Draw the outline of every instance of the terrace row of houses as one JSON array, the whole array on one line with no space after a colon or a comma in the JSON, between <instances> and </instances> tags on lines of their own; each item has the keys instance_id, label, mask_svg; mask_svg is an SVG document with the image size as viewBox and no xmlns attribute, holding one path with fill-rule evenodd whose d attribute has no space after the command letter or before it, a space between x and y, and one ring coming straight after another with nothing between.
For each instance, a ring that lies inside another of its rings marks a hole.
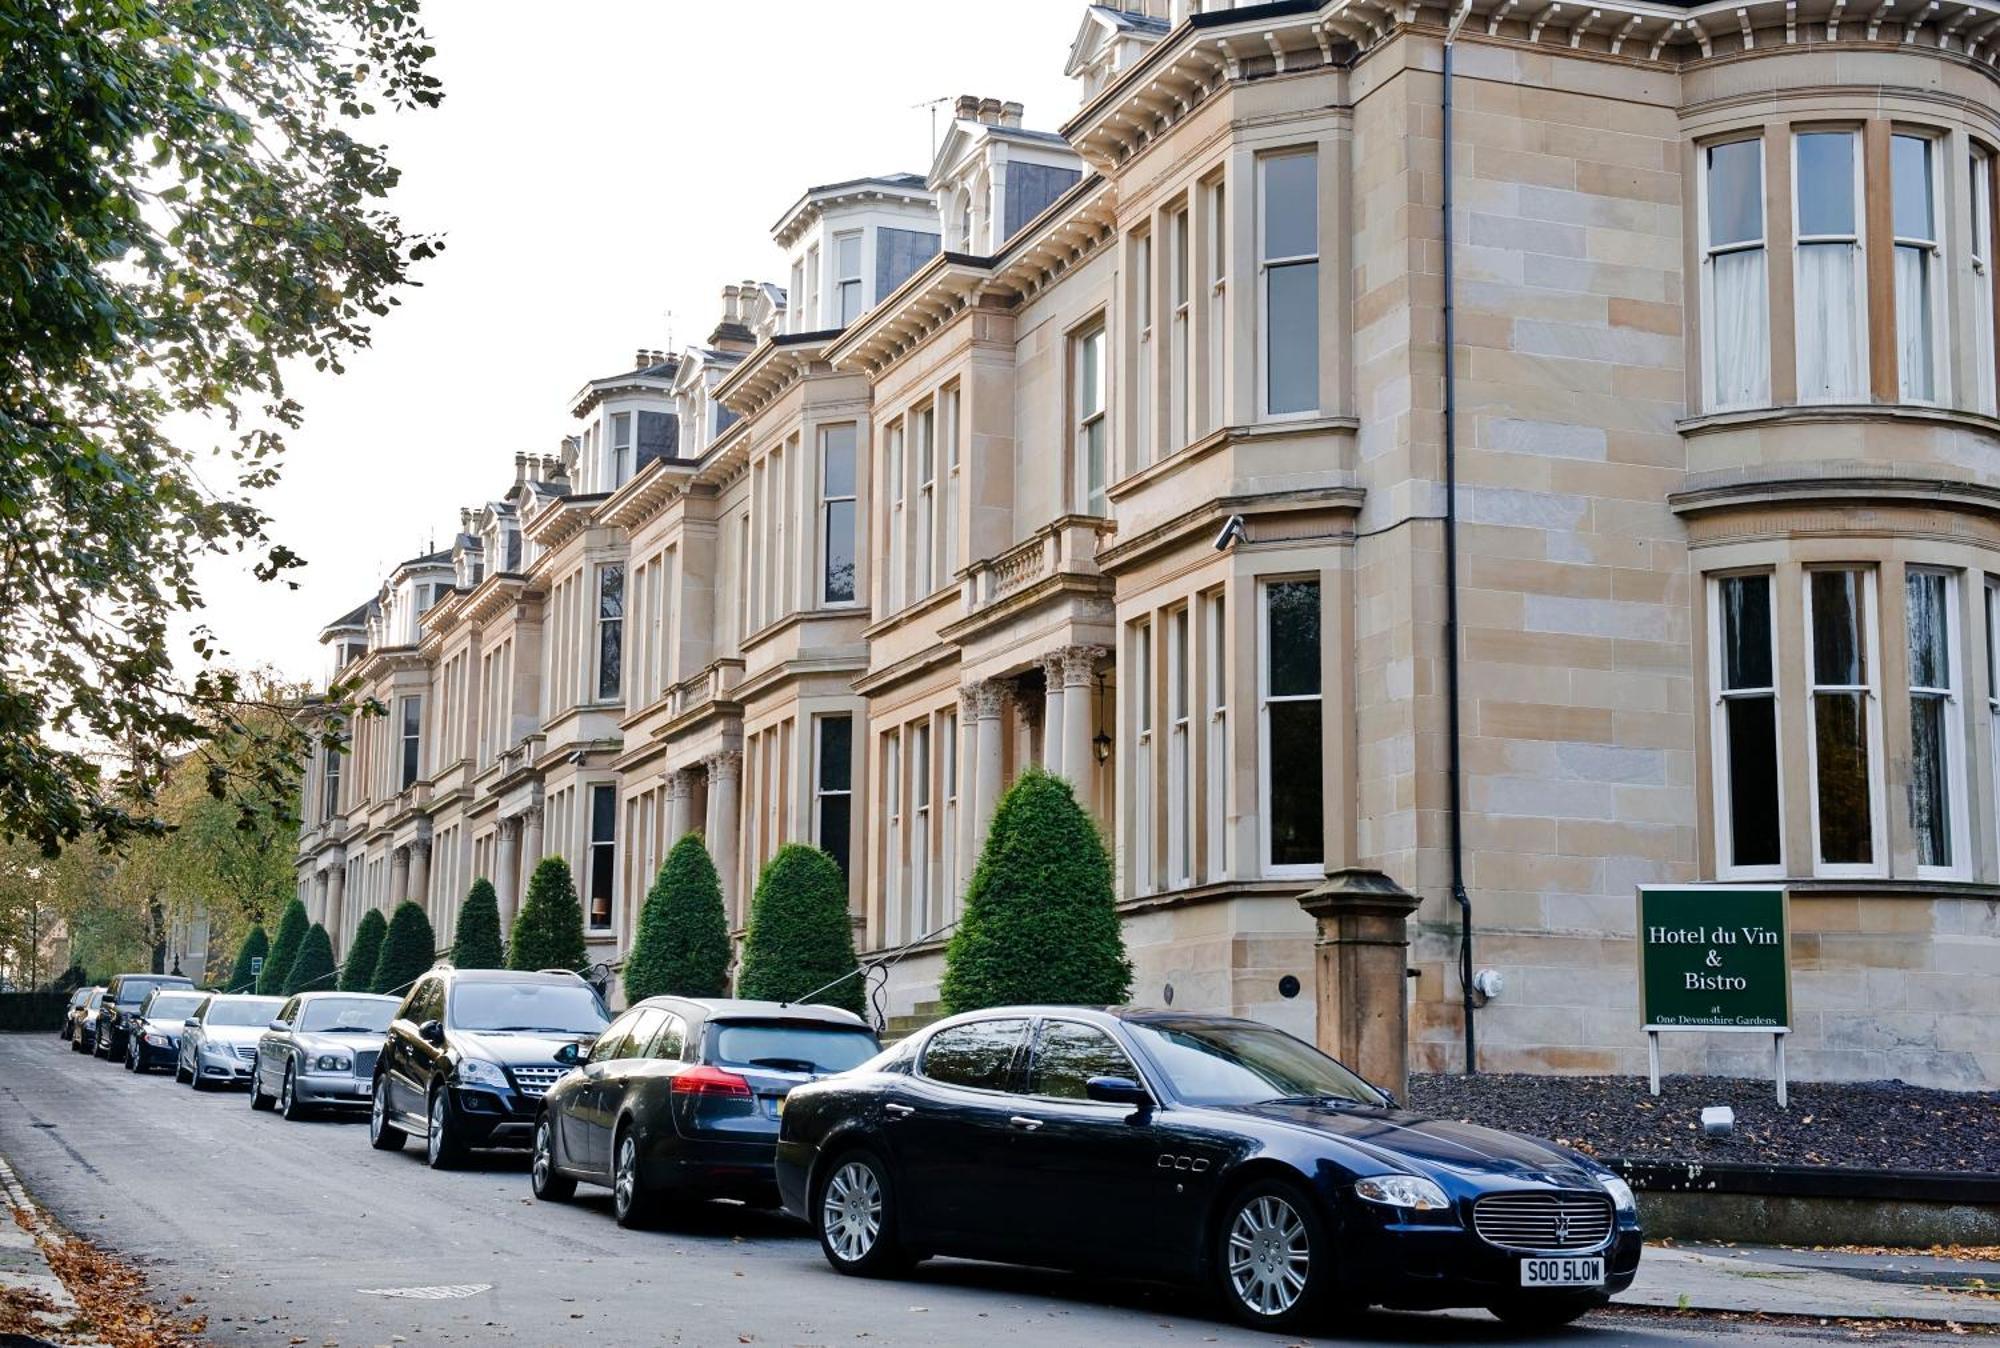
<instances>
[{"instance_id":1,"label":"terrace row of houses","mask_svg":"<svg viewBox=\"0 0 2000 1348\"><path fill-rule=\"evenodd\" d=\"M1792 888L1793 1071L2000 1086L2000 677L2000 421L1995 418L1993 155L2000 142L1992 4L1721 3L1297 0L1236 7L1133 0L1085 8L1067 62L1082 104L1055 132L1027 129L1019 104L961 97L927 172L852 179L805 191L773 227L778 280L727 284L708 340L583 384L556 446L496 463L448 549L407 561L323 634L338 674L386 707L307 774L298 890L343 945L363 911L416 898L445 932L474 877L491 877L510 917L537 858L560 853L577 874L594 959L617 963L666 849L690 830L706 838L739 932L759 867L786 841L816 843L844 866L862 952L911 951L889 974L888 1010L922 1011L998 796L1030 764L1072 781L1112 847L1138 1001L1244 1014L1312 1034L1314 929L1294 900L1332 868L1378 867L1421 896L1408 980L1417 1068L1462 1065L1464 1017L1477 1015L1482 1068L1631 1071L1644 1062L1633 974L1633 886L1647 881L1778 880ZM1668 1069L1746 1071L1769 1050L1723 1034L1670 1041ZM1464 915L1476 965L1504 975L1491 999L1459 984Z\"/></svg>"}]
</instances>

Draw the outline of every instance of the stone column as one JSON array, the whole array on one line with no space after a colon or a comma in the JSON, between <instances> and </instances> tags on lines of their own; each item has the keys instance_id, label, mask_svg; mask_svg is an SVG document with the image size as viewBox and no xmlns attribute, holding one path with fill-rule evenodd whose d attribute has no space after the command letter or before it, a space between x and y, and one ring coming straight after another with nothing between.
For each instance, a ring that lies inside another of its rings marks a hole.
<instances>
[{"instance_id":1,"label":"stone column","mask_svg":"<svg viewBox=\"0 0 2000 1348\"><path fill-rule=\"evenodd\" d=\"M345 890L345 859L335 862L326 873L327 895L327 929L335 947L336 957L342 954L346 939L344 906Z\"/></svg>"},{"instance_id":2,"label":"stone column","mask_svg":"<svg viewBox=\"0 0 2000 1348\"><path fill-rule=\"evenodd\" d=\"M1330 870L1326 882L1298 897L1299 905L1316 920L1317 1046L1402 1102L1408 1083L1407 921L1421 901L1381 871L1362 868Z\"/></svg>"},{"instance_id":3,"label":"stone column","mask_svg":"<svg viewBox=\"0 0 2000 1348\"><path fill-rule=\"evenodd\" d=\"M1064 652L1058 650L1043 654L1039 660L1044 676L1044 693L1042 715L1042 767L1046 772L1069 777L1074 783L1079 765L1068 760L1064 733L1065 715L1061 679Z\"/></svg>"},{"instance_id":4,"label":"stone column","mask_svg":"<svg viewBox=\"0 0 2000 1348\"><path fill-rule=\"evenodd\" d=\"M975 727L975 793L974 797L973 856L982 847L1003 786L1002 739L1002 712L1005 695L1003 686L995 680L988 679L973 686Z\"/></svg>"},{"instance_id":5,"label":"stone column","mask_svg":"<svg viewBox=\"0 0 2000 1348\"><path fill-rule=\"evenodd\" d=\"M410 848L397 848L392 854L391 861L389 905L391 909L403 902L408 896L410 868Z\"/></svg>"},{"instance_id":6,"label":"stone column","mask_svg":"<svg viewBox=\"0 0 2000 1348\"><path fill-rule=\"evenodd\" d=\"M520 886L523 894L535 868L543 858L544 836L544 807L540 801L536 801L521 812L522 842L520 860L521 873Z\"/></svg>"},{"instance_id":7,"label":"stone column","mask_svg":"<svg viewBox=\"0 0 2000 1348\"><path fill-rule=\"evenodd\" d=\"M519 891L521 860L521 828L518 816L501 819L499 826L500 849L495 884L503 941L509 936L519 904Z\"/></svg>"},{"instance_id":8,"label":"stone column","mask_svg":"<svg viewBox=\"0 0 2000 1348\"><path fill-rule=\"evenodd\" d=\"M739 841L739 783L742 755L738 750L726 750L708 756L704 761L708 779L708 805L705 840L716 866L726 912L730 914L733 926L741 926L747 919L747 905L739 905L738 863Z\"/></svg>"},{"instance_id":9,"label":"stone column","mask_svg":"<svg viewBox=\"0 0 2000 1348\"><path fill-rule=\"evenodd\" d=\"M1104 648L1095 646L1070 646L1063 649L1061 665L1064 746L1062 751L1063 771L1087 809L1091 806L1094 769L1095 712L1092 701L1096 662L1105 654Z\"/></svg>"},{"instance_id":10,"label":"stone column","mask_svg":"<svg viewBox=\"0 0 2000 1348\"><path fill-rule=\"evenodd\" d=\"M432 839L427 834L410 843L407 882L407 895L425 909L427 916L435 922L437 915L433 908L429 888L429 868L432 846Z\"/></svg>"},{"instance_id":11,"label":"stone column","mask_svg":"<svg viewBox=\"0 0 2000 1348\"><path fill-rule=\"evenodd\" d=\"M977 865L980 836L978 831L976 778L967 774L977 762L977 714L978 694L974 686L961 686L959 690L958 747L959 779L959 798L957 811L958 893L951 896L954 904L961 898L971 874Z\"/></svg>"},{"instance_id":12,"label":"stone column","mask_svg":"<svg viewBox=\"0 0 2000 1348\"><path fill-rule=\"evenodd\" d=\"M693 787L685 772L676 771L668 774L666 780L668 815L667 837L663 842L663 852L668 851L692 830L691 808Z\"/></svg>"}]
</instances>

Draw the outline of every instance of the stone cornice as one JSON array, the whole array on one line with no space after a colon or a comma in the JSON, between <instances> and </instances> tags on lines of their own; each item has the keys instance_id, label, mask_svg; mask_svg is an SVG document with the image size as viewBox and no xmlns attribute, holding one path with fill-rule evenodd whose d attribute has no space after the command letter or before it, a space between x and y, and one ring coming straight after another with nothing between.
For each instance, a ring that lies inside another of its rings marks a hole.
<instances>
[{"instance_id":1,"label":"stone cornice","mask_svg":"<svg viewBox=\"0 0 2000 1348\"><path fill-rule=\"evenodd\" d=\"M695 464L690 461L654 459L611 495L596 512L597 521L630 532L658 515L695 477Z\"/></svg>"},{"instance_id":2,"label":"stone cornice","mask_svg":"<svg viewBox=\"0 0 2000 1348\"><path fill-rule=\"evenodd\" d=\"M828 345L839 337L839 330L779 335L763 342L715 385L711 398L750 420L790 387L807 377L821 361Z\"/></svg>"},{"instance_id":3,"label":"stone cornice","mask_svg":"<svg viewBox=\"0 0 2000 1348\"><path fill-rule=\"evenodd\" d=\"M594 521L597 508L608 499L604 493L575 495L553 499L529 521L523 521L523 536L540 545L547 555L590 527Z\"/></svg>"},{"instance_id":4,"label":"stone cornice","mask_svg":"<svg viewBox=\"0 0 2000 1348\"><path fill-rule=\"evenodd\" d=\"M1722 511L1807 504L1862 507L1894 504L1953 508L1982 513L2000 513L2000 486L1963 480L1927 477L1881 469L1877 471L1802 476L1787 472L1719 475L1723 481L1697 482L1668 496L1668 506L1678 517L1693 518Z\"/></svg>"},{"instance_id":5,"label":"stone cornice","mask_svg":"<svg viewBox=\"0 0 2000 1348\"><path fill-rule=\"evenodd\" d=\"M1232 515L1242 515L1252 522L1263 516L1318 510L1354 514L1362 508L1366 492L1358 486L1334 485L1322 487L1214 498L1142 532L1103 547L1096 558L1106 574L1114 576L1165 551L1194 539L1210 543L1220 523ZM1289 533L1272 544L1295 545L1306 540ZM1253 534L1238 546L1253 548L1261 541L1255 538ZM1352 535L1344 535L1337 541L1346 543Z\"/></svg>"}]
</instances>

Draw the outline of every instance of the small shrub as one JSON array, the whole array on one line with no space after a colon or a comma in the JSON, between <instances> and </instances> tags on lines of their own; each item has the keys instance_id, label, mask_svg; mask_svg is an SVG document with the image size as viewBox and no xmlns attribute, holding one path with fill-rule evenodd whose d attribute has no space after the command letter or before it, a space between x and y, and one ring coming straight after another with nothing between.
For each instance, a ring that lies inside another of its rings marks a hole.
<instances>
[{"instance_id":1,"label":"small shrub","mask_svg":"<svg viewBox=\"0 0 2000 1348\"><path fill-rule=\"evenodd\" d=\"M826 985L858 969L847 899L847 884L834 859L816 848L797 843L782 846L763 870L755 890L738 989L741 997L786 1001L805 999L862 1013L865 993L859 974L826 989Z\"/></svg>"},{"instance_id":2,"label":"small shrub","mask_svg":"<svg viewBox=\"0 0 2000 1348\"><path fill-rule=\"evenodd\" d=\"M628 1004L662 994L716 998L727 994L730 940L717 871L700 836L690 833L674 845L657 875L643 906L631 952L624 965L623 984Z\"/></svg>"},{"instance_id":3,"label":"small shrub","mask_svg":"<svg viewBox=\"0 0 2000 1348\"><path fill-rule=\"evenodd\" d=\"M397 907L389 920L371 982L371 992L401 996L417 978L432 967L435 961L435 937L433 929L422 907L413 901L406 900Z\"/></svg>"},{"instance_id":4,"label":"small shrub","mask_svg":"<svg viewBox=\"0 0 2000 1348\"><path fill-rule=\"evenodd\" d=\"M555 968L583 971L588 965L581 908L568 864L558 855L543 858L533 872L525 901L517 915L509 939L507 967L516 971Z\"/></svg>"},{"instance_id":5,"label":"small shrub","mask_svg":"<svg viewBox=\"0 0 2000 1348\"><path fill-rule=\"evenodd\" d=\"M505 967L506 959L501 935L497 896L491 882L482 876L474 881L457 917L451 961L459 969L496 969Z\"/></svg>"},{"instance_id":6,"label":"small shrub","mask_svg":"<svg viewBox=\"0 0 2000 1348\"><path fill-rule=\"evenodd\" d=\"M288 903L283 911L276 935L258 980L257 989L260 994L275 996L281 993L291 965L310 925L303 903L295 898Z\"/></svg>"},{"instance_id":7,"label":"small shrub","mask_svg":"<svg viewBox=\"0 0 2000 1348\"><path fill-rule=\"evenodd\" d=\"M315 923L309 929L293 962L282 995L290 996L301 992L333 990L336 971L330 938L322 925Z\"/></svg>"},{"instance_id":8,"label":"small shrub","mask_svg":"<svg viewBox=\"0 0 2000 1348\"><path fill-rule=\"evenodd\" d=\"M387 928L387 921L379 910L369 909L359 920L347 958L342 967L340 986L342 991L365 992L371 991L374 974Z\"/></svg>"},{"instance_id":9,"label":"small shrub","mask_svg":"<svg viewBox=\"0 0 2000 1348\"><path fill-rule=\"evenodd\" d=\"M253 972L254 960L268 958L271 943L262 924L252 926L239 947L230 978L225 991L232 993L250 992L255 990L257 975Z\"/></svg>"}]
</instances>

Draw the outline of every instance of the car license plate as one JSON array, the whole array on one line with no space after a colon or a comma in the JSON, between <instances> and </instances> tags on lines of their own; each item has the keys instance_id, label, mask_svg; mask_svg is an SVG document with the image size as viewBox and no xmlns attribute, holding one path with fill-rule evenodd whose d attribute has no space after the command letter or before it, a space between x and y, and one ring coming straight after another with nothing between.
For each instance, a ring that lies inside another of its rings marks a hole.
<instances>
[{"instance_id":1,"label":"car license plate","mask_svg":"<svg viewBox=\"0 0 2000 1348\"><path fill-rule=\"evenodd\" d=\"M1591 1257L1535 1258L1523 1260L1521 1267L1521 1286L1600 1286L1605 1282L1604 1263L1602 1256Z\"/></svg>"}]
</instances>

